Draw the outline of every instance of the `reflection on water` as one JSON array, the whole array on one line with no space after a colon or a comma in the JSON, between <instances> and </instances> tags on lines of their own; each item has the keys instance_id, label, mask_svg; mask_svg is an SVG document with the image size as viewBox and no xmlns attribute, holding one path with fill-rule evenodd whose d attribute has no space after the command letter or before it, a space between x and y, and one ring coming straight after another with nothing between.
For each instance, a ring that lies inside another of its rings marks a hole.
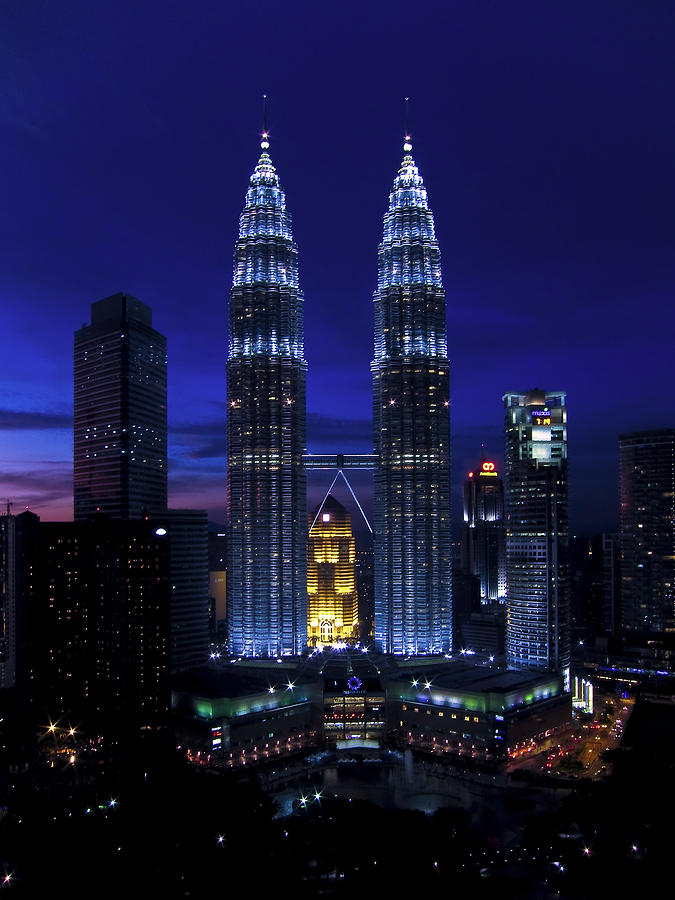
<instances>
[{"instance_id":1,"label":"reflection on water","mask_svg":"<svg viewBox=\"0 0 675 900\"><path fill-rule=\"evenodd\" d=\"M377 768L359 765L351 767L329 766L321 773L323 790L327 793L362 800L368 800L386 809L402 808L407 809L420 809L426 812L431 812L443 806L454 805L452 793L437 787L424 773L415 771L412 767L400 766Z\"/></svg>"},{"instance_id":2,"label":"reflection on water","mask_svg":"<svg viewBox=\"0 0 675 900\"><path fill-rule=\"evenodd\" d=\"M510 782L507 776L488 773L466 773L439 763L416 761L408 751L404 760L393 764L376 764L361 760L345 764L329 764L310 773L274 795L280 806L280 815L289 815L293 811L292 804L303 794L319 791L323 794L373 802L385 809L415 809L431 814L439 808L450 807L467 811L473 827L487 833L495 831L506 832L520 827L524 818L558 804L554 793Z\"/></svg>"}]
</instances>

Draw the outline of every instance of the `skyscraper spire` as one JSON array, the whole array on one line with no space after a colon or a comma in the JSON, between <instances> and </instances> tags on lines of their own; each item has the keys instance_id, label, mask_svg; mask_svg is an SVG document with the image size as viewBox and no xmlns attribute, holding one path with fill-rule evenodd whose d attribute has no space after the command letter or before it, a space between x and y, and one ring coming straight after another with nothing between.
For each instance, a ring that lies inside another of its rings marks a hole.
<instances>
[{"instance_id":1,"label":"skyscraper spire","mask_svg":"<svg viewBox=\"0 0 675 900\"><path fill-rule=\"evenodd\" d=\"M230 650L235 654L273 656L300 654L306 643L306 484L302 456L305 451L305 369L303 331L303 299L298 282L297 249L292 239L291 218L286 209L285 196L269 154L269 134L265 126L261 138L261 155L250 180L240 221L239 236L235 247L234 274L229 306L230 338L227 371L228 500L229 518L227 605Z\"/></svg>"},{"instance_id":2,"label":"skyscraper spire","mask_svg":"<svg viewBox=\"0 0 675 900\"><path fill-rule=\"evenodd\" d=\"M383 239L378 252L378 288L374 295L375 317L375 346L372 366L374 407L374 442L378 460L375 477L375 637L383 651L389 653L438 653L450 650L452 625L451 596L449 438L449 368L446 345L445 296L441 280L440 255L425 187L411 154L411 135L406 131L403 158L389 198L389 208L384 217Z\"/></svg>"},{"instance_id":3,"label":"skyscraper spire","mask_svg":"<svg viewBox=\"0 0 675 900\"><path fill-rule=\"evenodd\" d=\"M406 153L412 151L412 139L409 127L409 97L405 97L404 134L404 143L403 148Z\"/></svg>"},{"instance_id":4,"label":"skyscraper spire","mask_svg":"<svg viewBox=\"0 0 675 900\"><path fill-rule=\"evenodd\" d=\"M267 95L263 94L263 126L261 134L261 150L269 150L269 134L267 122Z\"/></svg>"}]
</instances>

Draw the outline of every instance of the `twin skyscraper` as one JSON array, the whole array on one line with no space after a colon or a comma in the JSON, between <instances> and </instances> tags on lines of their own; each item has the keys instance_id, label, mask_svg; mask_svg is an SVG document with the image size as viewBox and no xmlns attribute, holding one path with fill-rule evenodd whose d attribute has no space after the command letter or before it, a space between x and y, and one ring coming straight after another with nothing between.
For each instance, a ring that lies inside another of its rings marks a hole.
<instances>
[{"instance_id":1,"label":"twin skyscraper","mask_svg":"<svg viewBox=\"0 0 675 900\"><path fill-rule=\"evenodd\" d=\"M227 608L230 653L245 656L285 656L301 654L307 643L307 611L306 414L306 363L304 358L303 297L299 287L297 257L285 196L268 152L270 136L263 131L260 158L251 178L240 220L229 309L230 340L227 367L227 494L229 517ZM378 284L374 296L375 318L373 385L375 549L375 639L382 652L398 654L444 653L451 649L452 621L450 519L449 396L445 295L442 284L439 249L424 184L411 153L411 138L406 134L403 159L391 191L378 258Z\"/></svg>"}]
</instances>

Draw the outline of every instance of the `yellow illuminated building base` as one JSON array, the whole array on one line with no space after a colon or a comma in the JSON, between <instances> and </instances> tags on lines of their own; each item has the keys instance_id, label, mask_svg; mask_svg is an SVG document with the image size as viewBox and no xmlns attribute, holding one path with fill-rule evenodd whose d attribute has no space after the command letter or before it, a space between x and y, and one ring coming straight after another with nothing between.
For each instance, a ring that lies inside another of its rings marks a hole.
<instances>
[{"instance_id":1,"label":"yellow illuminated building base","mask_svg":"<svg viewBox=\"0 0 675 900\"><path fill-rule=\"evenodd\" d=\"M355 578L355 541L352 533L350 513L330 493L319 509L315 509L309 518L310 530L308 538L307 582L308 600L308 643L313 646L329 645L339 641L349 642L358 638L358 608Z\"/></svg>"}]
</instances>

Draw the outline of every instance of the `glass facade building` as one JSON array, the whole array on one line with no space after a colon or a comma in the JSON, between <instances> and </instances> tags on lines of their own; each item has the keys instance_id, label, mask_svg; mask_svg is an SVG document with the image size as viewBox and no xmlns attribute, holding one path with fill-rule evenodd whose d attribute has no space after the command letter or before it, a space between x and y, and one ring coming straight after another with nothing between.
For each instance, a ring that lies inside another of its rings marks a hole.
<instances>
[{"instance_id":1,"label":"glass facade building","mask_svg":"<svg viewBox=\"0 0 675 900\"><path fill-rule=\"evenodd\" d=\"M675 429L626 434L619 437L620 510L621 588L622 627L626 632L675 633Z\"/></svg>"},{"instance_id":2,"label":"glass facade building","mask_svg":"<svg viewBox=\"0 0 675 900\"><path fill-rule=\"evenodd\" d=\"M85 325L75 333L74 348L74 520L83 521L99 512L116 519L140 518L144 512L162 513L167 507L167 401L166 338L152 328L152 314L149 306L123 292L91 304L91 325Z\"/></svg>"},{"instance_id":3,"label":"glass facade building","mask_svg":"<svg viewBox=\"0 0 675 900\"><path fill-rule=\"evenodd\" d=\"M250 656L298 655L306 645L307 631L306 554L307 550L306 479L302 456L306 449L305 361L303 331L303 300L298 281L297 249L292 239L291 220L276 171L267 152L269 145L264 134L260 159L251 177L240 222L234 260L234 276L229 305L229 352L227 364L227 497L229 513L227 599L228 642L231 654Z\"/></svg>"},{"instance_id":4,"label":"glass facade building","mask_svg":"<svg viewBox=\"0 0 675 900\"><path fill-rule=\"evenodd\" d=\"M463 568L479 578L481 603L493 601L506 602L506 554L504 516L504 487L494 462L482 459L477 470L469 473L463 487L463 511L464 519L462 549Z\"/></svg>"},{"instance_id":5,"label":"glass facade building","mask_svg":"<svg viewBox=\"0 0 675 900\"><path fill-rule=\"evenodd\" d=\"M506 514L507 587L507 662L513 668L546 671L568 671L570 662L568 542L567 414L565 393L533 390L528 393L506 393L503 398L505 410L506 474L505 510Z\"/></svg>"},{"instance_id":6,"label":"glass facade building","mask_svg":"<svg viewBox=\"0 0 675 900\"><path fill-rule=\"evenodd\" d=\"M451 650L452 618L451 593L449 431L449 367L446 342L446 303L441 277L440 253L424 184L411 154L410 136L405 137L404 156L391 193L378 255L378 287L374 295L375 322L373 376L374 446L378 458L374 482L375 542L375 640L383 652L395 654L441 653Z\"/></svg>"}]
</instances>

